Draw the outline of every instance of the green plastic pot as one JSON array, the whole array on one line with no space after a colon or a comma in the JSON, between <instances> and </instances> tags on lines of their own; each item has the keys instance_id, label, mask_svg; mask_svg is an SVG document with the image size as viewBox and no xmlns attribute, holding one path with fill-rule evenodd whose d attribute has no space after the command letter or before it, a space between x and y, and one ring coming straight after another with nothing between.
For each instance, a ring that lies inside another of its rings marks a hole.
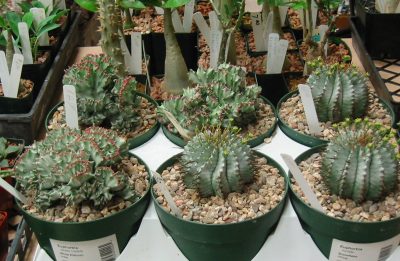
<instances>
[{"instance_id":1,"label":"green plastic pot","mask_svg":"<svg viewBox=\"0 0 400 261\"><path fill-rule=\"evenodd\" d=\"M275 130L277 124L277 120L276 119L272 127L264 133L248 141L249 146L252 148L259 145L263 143L265 138L267 138L271 136ZM183 147L185 146L187 142L182 139L181 136L172 132L164 125L162 125L162 128L163 132L168 139L173 143L179 146L179 147ZM274 106L269 100L264 97L261 96L262 100L266 103L271 106L273 111L276 111Z\"/></svg>"},{"instance_id":2,"label":"green plastic pot","mask_svg":"<svg viewBox=\"0 0 400 261\"><path fill-rule=\"evenodd\" d=\"M46 221L39 218L24 210L18 202L18 205L27 223L36 236L40 247L45 250L50 257L55 260L55 256L49 239L63 241L76 242L94 240L109 236L115 234L120 252L122 252L125 247L132 236L136 233L140 226L141 220L144 215L150 200L150 186L149 188L140 200L123 210L106 217L92 221L77 223L79 222L65 222L65 223ZM139 163L145 165L148 173L151 173L148 167L137 155L131 154L138 159Z\"/></svg>"},{"instance_id":3,"label":"green plastic pot","mask_svg":"<svg viewBox=\"0 0 400 261\"><path fill-rule=\"evenodd\" d=\"M138 136L128 139L127 143L129 144L129 149L133 149L143 144L152 138L157 132L160 126L160 122L155 122L157 123L153 126L146 132ZM60 106L61 106L65 103L62 101L58 103L49 111L49 112L46 117L45 122L45 127L47 132L50 131L48 128L49 123L53 117L54 114ZM149 101L155 106L157 107L158 105L156 101L149 96L145 94L138 92L137 91L138 96L146 98Z\"/></svg>"},{"instance_id":4,"label":"green plastic pot","mask_svg":"<svg viewBox=\"0 0 400 261\"><path fill-rule=\"evenodd\" d=\"M206 224L185 220L175 216L166 211L157 201L153 189L152 195L156 211L161 222L184 255L191 261L226 261L247 261L252 259L258 252L263 245L269 235L275 228L285 205L288 187L286 174L277 162L265 155L255 151L258 156L265 157L268 163L279 169L280 174L285 178L286 185L284 198L276 207L269 212L261 216L254 219L231 224ZM181 154L177 154L165 162L158 168L157 172L161 174L163 170L172 165L180 158Z\"/></svg>"},{"instance_id":5,"label":"green plastic pot","mask_svg":"<svg viewBox=\"0 0 400 261\"><path fill-rule=\"evenodd\" d=\"M296 95L299 95L299 91L298 90L291 92L282 97L278 104L277 108L276 113L278 120L278 125L281 130L284 133L293 140L299 143L309 147L313 147L325 144L329 142L326 140L320 139L311 135L304 134L293 129L285 123L282 119L280 115L280 110L282 103L286 101L290 98ZM389 112L391 116L394 127L395 114L392 106L382 99L378 97L381 103Z\"/></svg>"},{"instance_id":6,"label":"green plastic pot","mask_svg":"<svg viewBox=\"0 0 400 261\"><path fill-rule=\"evenodd\" d=\"M303 229L310 234L313 240L325 257L329 258L331 248L333 239L355 243L372 243L384 241L393 237L400 233L400 217L386 221L376 222L359 222L349 221L331 217L320 212L312 208L301 200L297 194L293 190L291 182L290 184L290 199L295 211L300 219ZM310 149L298 156L295 161L298 165L302 161L310 157L312 154L322 152L326 147L326 145L321 145ZM291 177L291 173L289 171L289 177Z\"/></svg>"}]
</instances>

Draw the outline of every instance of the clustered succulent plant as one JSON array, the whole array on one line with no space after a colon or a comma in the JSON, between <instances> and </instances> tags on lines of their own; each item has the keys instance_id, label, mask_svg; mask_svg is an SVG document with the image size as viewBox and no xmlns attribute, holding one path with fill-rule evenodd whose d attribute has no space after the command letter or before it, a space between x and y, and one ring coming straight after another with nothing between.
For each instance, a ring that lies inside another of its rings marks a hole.
<instances>
[{"instance_id":1,"label":"clustered succulent plant","mask_svg":"<svg viewBox=\"0 0 400 261\"><path fill-rule=\"evenodd\" d=\"M232 125L237 126L242 128L257 120L257 112L261 103L259 97L262 88L256 85L246 86L245 77L246 73L242 68L226 64L220 64L217 69L199 69L195 72L191 71L188 77L195 87L185 89L182 96L178 99L166 101L160 106L158 112L161 117L161 121L165 122L169 121L163 112L168 111L174 116L182 127L192 131L200 129L204 126L219 126L226 127Z\"/></svg>"},{"instance_id":2,"label":"clustered succulent plant","mask_svg":"<svg viewBox=\"0 0 400 261\"><path fill-rule=\"evenodd\" d=\"M330 65L323 63L321 59L318 59L308 64L312 67L315 67L315 69L308 79L308 83L311 89L319 121L325 122L330 121L334 123L342 121L346 118L351 118L353 119L365 116L368 105L368 96L367 77L363 74L354 66L349 66L337 63Z\"/></svg>"},{"instance_id":3,"label":"clustered succulent plant","mask_svg":"<svg viewBox=\"0 0 400 261\"><path fill-rule=\"evenodd\" d=\"M238 136L238 129L234 130L218 128L214 130L207 130L199 133L185 146L181 161L185 172L184 181L188 188L197 188L202 197L214 196L216 195L222 197L232 192L242 192L244 184L248 183L252 181L254 172L251 166L252 156L252 152L250 148L243 139Z\"/></svg>"},{"instance_id":4,"label":"clustered succulent plant","mask_svg":"<svg viewBox=\"0 0 400 261\"><path fill-rule=\"evenodd\" d=\"M323 157L321 174L326 184L332 193L345 198L350 198L357 202L361 202L365 200L370 200L375 201L380 199L397 188L399 176L398 176L400 165L400 157L395 140L395 133L391 128L383 127L377 123L371 123L366 117L364 120L358 119L354 121L347 120L337 125L338 134L327 146L326 151Z\"/></svg>"},{"instance_id":5,"label":"clustered succulent plant","mask_svg":"<svg viewBox=\"0 0 400 261\"><path fill-rule=\"evenodd\" d=\"M128 184L126 173L118 167L127 152L126 140L120 137L116 132L98 127L89 127L82 132L66 128L55 130L49 133L43 141L34 143L30 149L24 153L15 168L15 176L23 191L33 193L34 205L40 209L44 210L60 202L73 206L77 206L84 201L93 203L95 207L102 207L116 196L134 202L138 197Z\"/></svg>"},{"instance_id":6,"label":"clustered succulent plant","mask_svg":"<svg viewBox=\"0 0 400 261\"><path fill-rule=\"evenodd\" d=\"M2 137L0 137L0 168L9 168L9 159L14 158L23 151L23 146L20 144L13 144L9 142L6 138Z\"/></svg>"},{"instance_id":7,"label":"clustered succulent plant","mask_svg":"<svg viewBox=\"0 0 400 261\"><path fill-rule=\"evenodd\" d=\"M122 79L116 76L114 64L109 56L103 55L88 55L82 59L80 63L75 64L68 69L65 74L63 80L63 85L72 85L76 87L79 120L79 124L83 126L102 126L109 127L123 133L131 131L138 125L139 119L139 109L140 99L136 93L137 82L133 77L129 76Z\"/></svg>"}]
</instances>

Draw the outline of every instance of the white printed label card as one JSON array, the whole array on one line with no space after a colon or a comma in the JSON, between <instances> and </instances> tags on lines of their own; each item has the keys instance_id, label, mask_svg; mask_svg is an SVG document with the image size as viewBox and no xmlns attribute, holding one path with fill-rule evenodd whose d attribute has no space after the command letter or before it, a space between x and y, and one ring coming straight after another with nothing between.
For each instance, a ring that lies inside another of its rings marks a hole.
<instances>
[{"instance_id":1,"label":"white printed label card","mask_svg":"<svg viewBox=\"0 0 400 261\"><path fill-rule=\"evenodd\" d=\"M400 234L392 238L381 242L371 243L354 243L333 239L329 259L331 261L385 261L395 250L399 244L400 240Z\"/></svg>"},{"instance_id":2,"label":"white printed label card","mask_svg":"<svg viewBox=\"0 0 400 261\"><path fill-rule=\"evenodd\" d=\"M86 241L79 241L75 242L55 240L56 239L50 239L51 244L57 261L111 261L115 260L120 254L116 237L115 234L106 237L94 240Z\"/></svg>"}]
</instances>

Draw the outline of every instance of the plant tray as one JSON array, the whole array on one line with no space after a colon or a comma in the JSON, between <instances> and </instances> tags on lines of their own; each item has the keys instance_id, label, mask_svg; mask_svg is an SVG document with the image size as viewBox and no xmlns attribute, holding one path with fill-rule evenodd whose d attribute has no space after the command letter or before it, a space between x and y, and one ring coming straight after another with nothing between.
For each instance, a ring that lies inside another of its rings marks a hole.
<instances>
[{"instance_id":1,"label":"plant tray","mask_svg":"<svg viewBox=\"0 0 400 261\"><path fill-rule=\"evenodd\" d=\"M353 45L365 69L369 73L369 77L376 92L379 97L389 102L392 106L395 112L396 118L396 123L399 119L400 111L400 59L373 59L367 51L359 33L360 19L352 16L350 24L353 38Z\"/></svg>"},{"instance_id":2,"label":"plant tray","mask_svg":"<svg viewBox=\"0 0 400 261\"><path fill-rule=\"evenodd\" d=\"M28 113L18 114L0 114L0 136L10 137L24 139L27 144L31 144L36 137L48 110L49 106L52 102L53 95L62 78L64 70L73 54L78 43L80 36L79 29L80 11L78 11L73 14L73 20L66 36L63 42L59 52L55 58L39 92L37 97L31 109Z\"/></svg>"}]
</instances>

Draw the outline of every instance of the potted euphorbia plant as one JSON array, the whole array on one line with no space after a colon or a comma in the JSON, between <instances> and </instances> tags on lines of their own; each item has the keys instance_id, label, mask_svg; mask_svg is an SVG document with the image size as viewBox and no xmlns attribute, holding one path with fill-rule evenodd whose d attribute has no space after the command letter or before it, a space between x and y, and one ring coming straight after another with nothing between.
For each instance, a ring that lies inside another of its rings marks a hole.
<instances>
[{"instance_id":1,"label":"potted euphorbia plant","mask_svg":"<svg viewBox=\"0 0 400 261\"><path fill-rule=\"evenodd\" d=\"M94 261L106 258L116 258L126 245L131 237L137 230L149 202L149 171L146 165L137 157L128 153L128 147L124 138L119 137L116 132L97 127L92 127L81 131L65 128L49 132L44 140L35 143L22 155L15 168L16 187L26 198L26 202L18 202L25 219L35 234L41 247L54 259L60 260L65 254L65 246L72 246L85 256L90 256ZM82 241L86 243L86 247L82 246Z\"/></svg>"},{"instance_id":2,"label":"potted euphorbia plant","mask_svg":"<svg viewBox=\"0 0 400 261\"><path fill-rule=\"evenodd\" d=\"M305 179L315 194L322 207L322 211L311 207L298 183L292 179L290 186L291 190L291 201L304 229L309 233L320 250L326 257L333 260L340 259L340 254L345 255L342 249L349 249L349 243L354 248L362 249L352 253L361 257L365 250L369 251L368 256L381 256L385 261L398 245L400 230L400 214L398 210L400 195L399 188L400 166L400 156L394 131L379 124L371 122L367 119L357 119L353 121L349 120L337 125L337 135L326 145L315 147L301 154L296 160ZM377 243L385 241L382 245Z\"/></svg>"},{"instance_id":3,"label":"potted euphorbia plant","mask_svg":"<svg viewBox=\"0 0 400 261\"><path fill-rule=\"evenodd\" d=\"M238 129L232 128L223 129L216 127L198 133L185 147L183 153L176 155L161 165L157 171L161 176L179 211L175 211L164 196L159 183L153 186L152 194L157 213L162 223L182 252L190 260L251 260L257 253L262 246L274 226L278 221L284 206L287 189L286 176L280 166L272 159L258 152L252 151L242 137L238 136Z\"/></svg>"}]
</instances>

